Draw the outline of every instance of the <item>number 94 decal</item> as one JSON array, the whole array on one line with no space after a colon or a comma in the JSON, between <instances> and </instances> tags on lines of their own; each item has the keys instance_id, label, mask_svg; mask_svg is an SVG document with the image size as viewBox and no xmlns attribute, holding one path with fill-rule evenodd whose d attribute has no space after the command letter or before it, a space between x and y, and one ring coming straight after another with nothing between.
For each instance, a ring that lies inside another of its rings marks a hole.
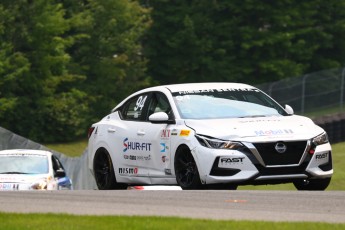
<instances>
[{"instance_id":1,"label":"number 94 decal","mask_svg":"<svg viewBox=\"0 0 345 230\"><path fill-rule=\"evenodd\" d=\"M135 108L134 106L134 111L141 110L142 110L144 105L147 98L147 96L140 96L137 101L136 104Z\"/></svg>"}]
</instances>

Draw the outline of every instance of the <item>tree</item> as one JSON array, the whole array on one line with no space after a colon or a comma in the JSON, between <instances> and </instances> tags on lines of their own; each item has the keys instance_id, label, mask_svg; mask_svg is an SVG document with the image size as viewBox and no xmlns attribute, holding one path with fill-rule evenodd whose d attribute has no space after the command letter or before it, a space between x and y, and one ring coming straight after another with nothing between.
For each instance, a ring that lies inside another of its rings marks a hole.
<instances>
[{"instance_id":1,"label":"tree","mask_svg":"<svg viewBox=\"0 0 345 230\"><path fill-rule=\"evenodd\" d=\"M3 22L0 33L2 50L0 55L1 73L0 87L1 93L0 102L5 104L0 113L1 126L21 135L37 141L66 141L85 133L85 121L81 114L88 112L84 102L85 94L82 90L73 87L73 82L83 80L83 76L70 74L67 68L70 57L66 52L66 48L71 45L71 40L64 34L69 28L69 23L64 18L64 11L61 4L57 4L51 0L5 0L0 2L0 12Z\"/></svg>"},{"instance_id":2,"label":"tree","mask_svg":"<svg viewBox=\"0 0 345 230\"><path fill-rule=\"evenodd\" d=\"M343 52L344 48L344 42L341 38L344 32L345 19L344 14L345 3L335 0L327 1L315 0L304 2L293 0L283 0L279 1L267 0L262 1L248 0L220 1L199 1L195 0L183 1L156 0L151 2L153 24L149 31L145 45L145 53L150 61L148 67L148 71L157 82L164 83L194 82L205 81L239 81L254 84L296 76L326 68L333 68L341 66L344 62Z\"/></svg>"},{"instance_id":3,"label":"tree","mask_svg":"<svg viewBox=\"0 0 345 230\"><path fill-rule=\"evenodd\" d=\"M148 86L150 81L146 74L146 59L142 56L141 39L150 22L149 11L139 5L138 1L118 0L89 0L85 1L65 1L65 4L74 4L72 8L68 7L68 15L78 15L79 20L73 20L76 25L70 33L79 34L75 44L68 49L72 59L71 65L77 74L85 75L87 78L82 86L89 95L91 113L90 122L96 120L105 115L121 100L130 93L138 89Z\"/></svg>"}]
</instances>

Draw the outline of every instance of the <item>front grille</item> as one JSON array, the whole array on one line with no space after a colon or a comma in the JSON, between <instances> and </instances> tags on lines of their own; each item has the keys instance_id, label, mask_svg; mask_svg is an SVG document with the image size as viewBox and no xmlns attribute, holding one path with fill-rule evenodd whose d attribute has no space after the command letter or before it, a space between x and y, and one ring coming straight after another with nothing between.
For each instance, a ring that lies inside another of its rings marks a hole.
<instances>
[{"instance_id":1,"label":"front grille","mask_svg":"<svg viewBox=\"0 0 345 230\"><path fill-rule=\"evenodd\" d=\"M288 165L297 164L300 162L301 158L302 157L307 145L307 141L297 141L295 142L283 142L286 146L286 151L283 153L278 153L275 148L276 143L278 142L262 143L253 143L253 144L258 151L263 160L266 166L267 165Z\"/></svg>"},{"instance_id":2,"label":"front grille","mask_svg":"<svg viewBox=\"0 0 345 230\"><path fill-rule=\"evenodd\" d=\"M284 167L270 168L264 167L261 165L255 165L259 172L260 172L260 176L265 176L282 175L301 174L305 173L305 170L308 164L308 162L305 162L301 164L302 165L291 167Z\"/></svg>"}]
</instances>

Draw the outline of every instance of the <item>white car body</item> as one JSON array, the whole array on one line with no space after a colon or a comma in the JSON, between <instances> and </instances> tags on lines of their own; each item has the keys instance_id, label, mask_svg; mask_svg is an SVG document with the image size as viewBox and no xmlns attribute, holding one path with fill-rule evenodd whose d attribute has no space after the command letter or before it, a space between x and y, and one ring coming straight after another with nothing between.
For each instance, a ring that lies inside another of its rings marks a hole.
<instances>
[{"instance_id":1,"label":"white car body","mask_svg":"<svg viewBox=\"0 0 345 230\"><path fill-rule=\"evenodd\" d=\"M27 190L68 190L72 189L72 182L66 175L61 163L50 151L40 150L18 149L13 149L11 150L4 150L0 151L0 191Z\"/></svg>"},{"instance_id":2,"label":"white car body","mask_svg":"<svg viewBox=\"0 0 345 230\"><path fill-rule=\"evenodd\" d=\"M253 86L236 83L196 83L159 86L144 89L129 96L113 109L111 113L98 122L92 125L89 131L88 157L90 170L95 176L99 189L112 189L123 188L127 185L179 185L184 189L215 188L235 188L239 185L252 184L265 184L292 183L299 189L322 190L326 189L333 173L331 153L331 148L325 130L314 124L311 119L293 114L291 107L282 107L271 98ZM167 103L169 108L164 112Z\"/></svg>"}]
</instances>

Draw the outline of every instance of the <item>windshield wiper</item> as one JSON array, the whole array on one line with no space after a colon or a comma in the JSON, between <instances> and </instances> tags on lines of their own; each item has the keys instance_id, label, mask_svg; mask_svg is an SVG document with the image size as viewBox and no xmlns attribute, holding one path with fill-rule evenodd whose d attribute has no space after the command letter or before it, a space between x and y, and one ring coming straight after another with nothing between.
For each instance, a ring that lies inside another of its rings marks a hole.
<instances>
[{"instance_id":1,"label":"windshield wiper","mask_svg":"<svg viewBox=\"0 0 345 230\"><path fill-rule=\"evenodd\" d=\"M252 118L261 117L265 117L268 115L251 115L247 116L242 116L238 118Z\"/></svg>"},{"instance_id":2,"label":"windshield wiper","mask_svg":"<svg viewBox=\"0 0 345 230\"><path fill-rule=\"evenodd\" d=\"M9 172L1 172L0 174L29 174L27 173L14 171L11 171Z\"/></svg>"}]
</instances>

